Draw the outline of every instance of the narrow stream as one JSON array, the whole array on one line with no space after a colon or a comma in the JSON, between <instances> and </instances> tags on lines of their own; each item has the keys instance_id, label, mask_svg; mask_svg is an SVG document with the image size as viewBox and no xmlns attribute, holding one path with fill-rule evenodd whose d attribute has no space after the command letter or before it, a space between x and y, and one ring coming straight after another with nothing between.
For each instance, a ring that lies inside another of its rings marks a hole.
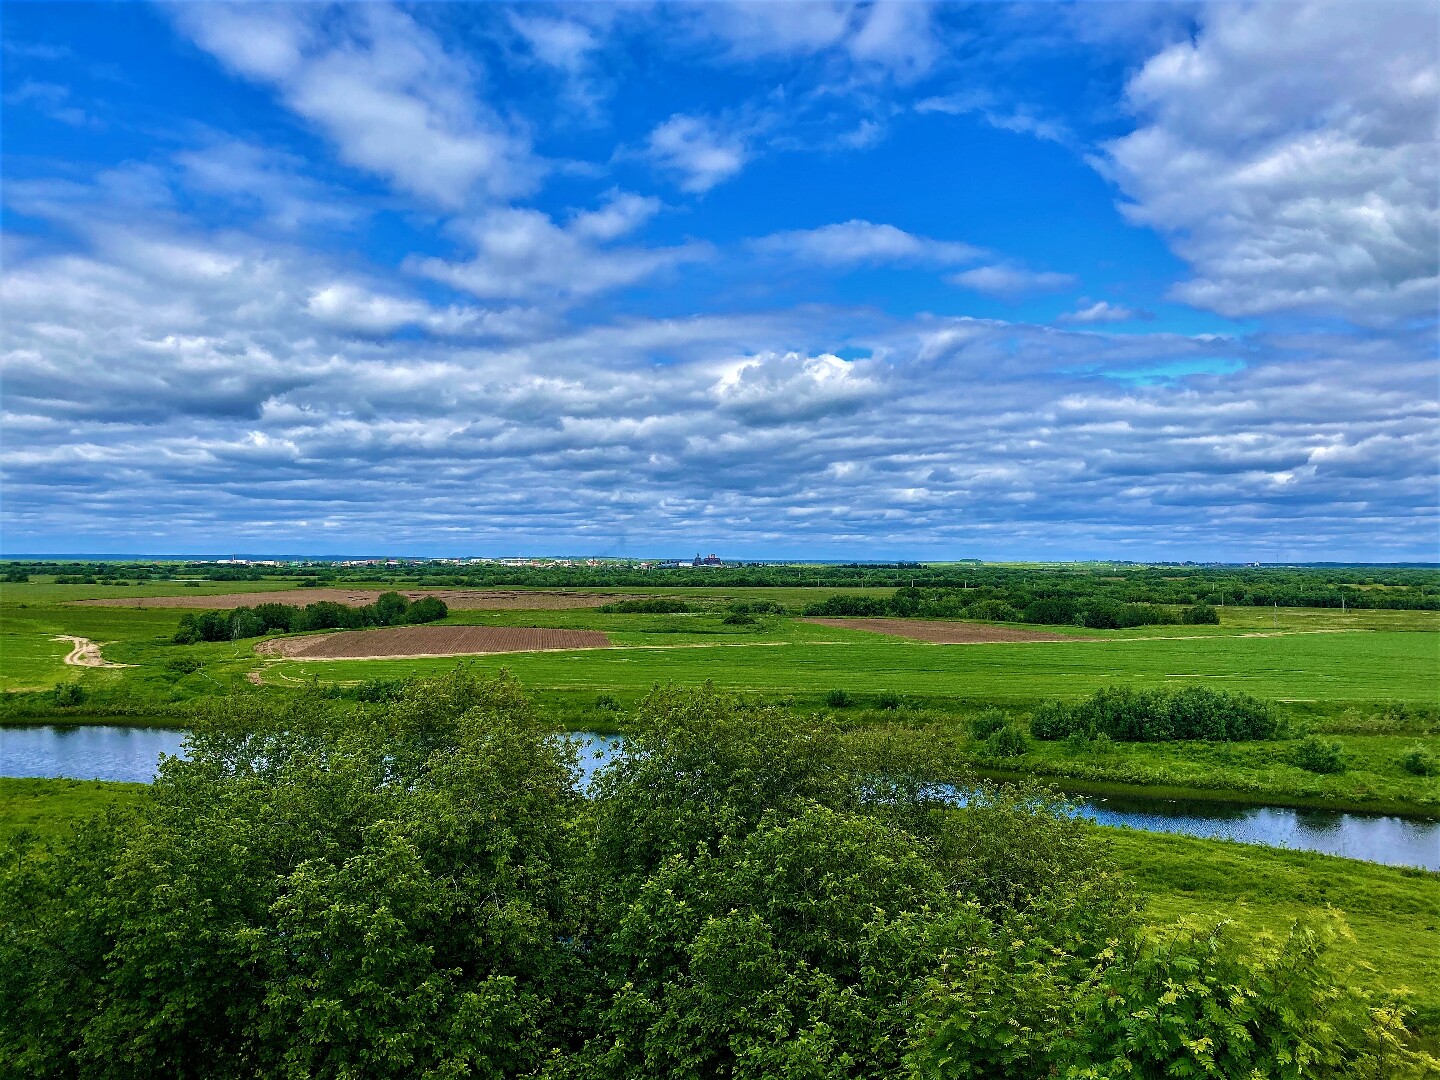
<instances>
[{"instance_id":1,"label":"narrow stream","mask_svg":"<svg viewBox=\"0 0 1440 1080\"><path fill-rule=\"evenodd\" d=\"M1440 821L1419 818L1128 796L1073 799L1081 815L1102 824L1312 851L1387 864L1440 870ZM181 754L184 732L115 726L0 728L0 777L53 777L150 782L161 754ZM584 733L570 734L581 744L582 787L618 749L621 738Z\"/></svg>"}]
</instances>

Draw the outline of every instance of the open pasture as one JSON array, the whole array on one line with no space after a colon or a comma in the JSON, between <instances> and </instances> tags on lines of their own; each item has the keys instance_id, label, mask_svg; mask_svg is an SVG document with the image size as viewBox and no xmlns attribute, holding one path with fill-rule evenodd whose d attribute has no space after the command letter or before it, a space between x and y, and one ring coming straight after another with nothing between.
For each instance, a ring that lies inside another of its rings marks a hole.
<instances>
[{"instance_id":1,"label":"open pasture","mask_svg":"<svg viewBox=\"0 0 1440 1080\"><path fill-rule=\"evenodd\" d=\"M455 610L535 610L597 607L623 597L584 591L562 590L506 590L400 589L298 588L292 590L204 595L185 594L135 597L110 597L72 601L78 606L122 606L138 608L183 608L213 610L226 610L265 603L281 603L299 606L325 601L354 606L370 605L385 591L396 591L412 601L428 596L436 597Z\"/></svg>"},{"instance_id":2,"label":"open pasture","mask_svg":"<svg viewBox=\"0 0 1440 1080\"><path fill-rule=\"evenodd\" d=\"M520 654L474 661L485 668L508 667L531 688L585 691L637 691L658 682L691 685L708 681L725 688L773 693L823 691L834 688L865 692L883 689L920 696L937 695L1022 704L1049 697L1076 698L1113 685L1174 688L1190 680L1270 698L1303 701L1356 701L1395 700L1432 704L1440 671L1440 653L1434 635L1405 632L1228 634L993 644L950 648L833 627L807 627L824 634L826 640L796 639L783 621L769 632L703 642L659 640L638 646L614 633L615 648L597 652ZM452 663L441 660L390 661L374 660L327 665L326 679L353 680L438 672ZM302 660L277 663L272 676L284 681L309 677Z\"/></svg>"},{"instance_id":3,"label":"open pasture","mask_svg":"<svg viewBox=\"0 0 1440 1080\"><path fill-rule=\"evenodd\" d=\"M823 626L862 631L933 644L985 644L1040 641L1055 642L1070 640L1095 640L1069 634L1059 634L988 623L961 622L895 618L806 618L805 622Z\"/></svg>"}]
</instances>

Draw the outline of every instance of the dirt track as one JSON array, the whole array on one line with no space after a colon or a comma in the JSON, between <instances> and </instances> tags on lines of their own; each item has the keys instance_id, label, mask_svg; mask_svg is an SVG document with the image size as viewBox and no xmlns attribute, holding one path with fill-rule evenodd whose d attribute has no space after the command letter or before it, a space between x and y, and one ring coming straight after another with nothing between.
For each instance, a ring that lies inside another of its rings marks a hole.
<instances>
[{"instance_id":1,"label":"dirt track","mask_svg":"<svg viewBox=\"0 0 1440 1080\"><path fill-rule=\"evenodd\" d=\"M404 590L321 588L298 589L209 595L204 594L80 600L70 603L89 606L225 610L265 603L281 603L300 606L321 601L331 601L352 606L368 605L384 592L395 591L412 601L427 596L439 597L452 610L548 610L596 607L619 600L638 598L628 595L558 590L535 591L462 589Z\"/></svg>"},{"instance_id":2,"label":"dirt track","mask_svg":"<svg viewBox=\"0 0 1440 1080\"><path fill-rule=\"evenodd\" d=\"M265 656L301 659L411 659L516 652L600 648L608 647L610 643L605 633L587 630L469 626L429 625L354 631L265 641L256 646L256 652Z\"/></svg>"},{"instance_id":3,"label":"dirt track","mask_svg":"<svg viewBox=\"0 0 1440 1080\"><path fill-rule=\"evenodd\" d=\"M825 626L868 631L886 635L939 644L962 644L1040 642L1073 642L1093 639L973 623L886 618L809 618L804 621Z\"/></svg>"},{"instance_id":4,"label":"dirt track","mask_svg":"<svg viewBox=\"0 0 1440 1080\"><path fill-rule=\"evenodd\" d=\"M95 668L117 668L133 666L103 660L99 645L87 638L69 635L60 635L51 640L71 642L72 650L63 660L66 665Z\"/></svg>"}]
</instances>

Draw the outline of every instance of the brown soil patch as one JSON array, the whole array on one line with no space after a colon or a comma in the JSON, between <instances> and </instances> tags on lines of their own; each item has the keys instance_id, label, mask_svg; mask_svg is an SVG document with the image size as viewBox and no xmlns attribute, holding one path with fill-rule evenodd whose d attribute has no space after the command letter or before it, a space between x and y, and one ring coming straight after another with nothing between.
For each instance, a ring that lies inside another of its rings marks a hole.
<instances>
[{"instance_id":1,"label":"brown soil patch","mask_svg":"<svg viewBox=\"0 0 1440 1080\"><path fill-rule=\"evenodd\" d=\"M372 604L384 591L397 591L411 601L427 596L439 597L452 610L550 610L598 607L618 600L640 598L636 596L560 590L537 591L460 589L403 590L324 588L304 588L287 590L207 595L200 594L144 597L120 597L72 601L73 604L90 606L224 610L267 603L280 603L301 606L321 601L330 601L353 606Z\"/></svg>"},{"instance_id":2,"label":"brown soil patch","mask_svg":"<svg viewBox=\"0 0 1440 1080\"><path fill-rule=\"evenodd\" d=\"M319 635L274 639L258 644L255 651L263 655L303 659L402 659L609 647L608 636L599 631L537 628L435 625L422 625L334 633Z\"/></svg>"},{"instance_id":3,"label":"brown soil patch","mask_svg":"<svg viewBox=\"0 0 1440 1080\"><path fill-rule=\"evenodd\" d=\"M118 668L134 666L104 660L101 654L99 645L87 638L69 635L59 635L51 640L69 642L72 646L72 651L62 660L66 665L95 668Z\"/></svg>"},{"instance_id":4,"label":"brown soil patch","mask_svg":"<svg viewBox=\"0 0 1440 1080\"><path fill-rule=\"evenodd\" d=\"M803 621L826 626L867 631L903 638L939 644L961 644L1082 641L1094 639L974 623L884 618L810 618Z\"/></svg>"}]
</instances>

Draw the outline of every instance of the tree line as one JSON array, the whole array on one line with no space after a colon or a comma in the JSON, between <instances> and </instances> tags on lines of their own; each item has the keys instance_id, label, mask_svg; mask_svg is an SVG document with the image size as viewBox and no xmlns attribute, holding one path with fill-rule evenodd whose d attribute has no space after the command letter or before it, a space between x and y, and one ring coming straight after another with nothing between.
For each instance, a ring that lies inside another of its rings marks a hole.
<instances>
[{"instance_id":1,"label":"tree line","mask_svg":"<svg viewBox=\"0 0 1440 1080\"><path fill-rule=\"evenodd\" d=\"M619 755L581 791L576 747L544 727L511 679L480 680L464 671L408 685L382 704L362 706L306 695L281 707L256 696L213 704L191 738L187 760L166 759L146 799L55 842L22 837L0 856L0 1070L29 1078L448 1078L952 1078L1107 1080L1125 1077L1421 1077L1437 1063L1412 1049L1403 1004L1366 993L1327 948L1334 921L1301 922L1270 942L1247 943L1222 922L1147 933L1131 890L1111 865L1100 833L1038 790L991 788L958 775L932 740L896 731L850 730L706 690L653 692ZM943 799L935 780L966 785L964 806Z\"/></svg>"},{"instance_id":2,"label":"tree line","mask_svg":"<svg viewBox=\"0 0 1440 1080\"><path fill-rule=\"evenodd\" d=\"M329 601L320 601L303 606L269 603L223 611L210 611L184 614L172 640L177 644L191 644L202 641L224 641L255 637L274 632L298 632L331 629L357 629L432 622L446 617L449 607L437 597L429 596L411 601L397 592L386 592L369 605L352 606Z\"/></svg>"},{"instance_id":3,"label":"tree line","mask_svg":"<svg viewBox=\"0 0 1440 1080\"><path fill-rule=\"evenodd\" d=\"M1112 629L1165 624L1219 624L1219 614L1213 606L1202 602L1178 610L1158 604L1118 602L1105 596L1078 598L1068 596L1012 597L1020 606L1008 599L977 598L969 591L904 587L885 597L860 594L837 594L804 606L802 614L812 617L852 617L959 618L1055 625L1071 624L1094 629Z\"/></svg>"}]
</instances>

